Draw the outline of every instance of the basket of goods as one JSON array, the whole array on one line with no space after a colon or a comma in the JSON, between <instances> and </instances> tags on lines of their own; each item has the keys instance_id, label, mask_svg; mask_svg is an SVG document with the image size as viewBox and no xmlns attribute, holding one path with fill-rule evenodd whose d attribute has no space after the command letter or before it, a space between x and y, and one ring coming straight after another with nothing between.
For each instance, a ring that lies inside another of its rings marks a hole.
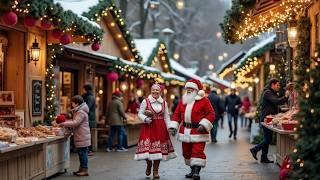
<instances>
[{"instance_id":1,"label":"basket of goods","mask_svg":"<svg viewBox=\"0 0 320 180\"><path fill-rule=\"evenodd\" d=\"M61 114L62 115L58 115L56 118L56 123L58 124L62 123L66 121L66 119L65 115Z\"/></svg>"},{"instance_id":2,"label":"basket of goods","mask_svg":"<svg viewBox=\"0 0 320 180\"><path fill-rule=\"evenodd\" d=\"M15 141L17 137L17 132L14 130L10 128L2 127L0 127L0 140L6 142L15 142Z\"/></svg>"},{"instance_id":3,"label":"basket of goods","mask_svg":"<svg viewBox=\"0 0 320 180\"><path fill-rule=\"evenodd\" d=\"M290 131L294 130L295 126L296 127L298 123L299 122L292 120L293 121L285 120L283 121L282 122L282 126L283 130L289 130Z\"/></svg>"},{"instance_id":4,"label":"basket of goods","mask_svg":"<svg viewBox=\"0 0 320 180\"><path fill-rule=\"evenodd\" d=\"M274 116L269 115L267 117L266 115L265 122L268 124L272 123L273 117Z\"/></svg>"}]
</instances>

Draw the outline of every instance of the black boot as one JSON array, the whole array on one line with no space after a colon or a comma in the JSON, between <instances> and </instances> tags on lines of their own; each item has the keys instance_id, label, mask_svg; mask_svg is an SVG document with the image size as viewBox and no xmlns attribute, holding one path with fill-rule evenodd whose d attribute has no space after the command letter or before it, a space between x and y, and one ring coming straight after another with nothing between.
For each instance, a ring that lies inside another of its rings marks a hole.
<instances>
[{"instance_id":1,"label":"black boot","mask_svg":"<svg viewBox=\"0 0 320 180\"><path fill-rule=\"evenodd\" d=\"M199 166L194 166L193 180L200 180L200 173L201 167Z\"/></svg>"},{"instance_id":2,"label":"black boot","mask_svg":"<svg viewBox=\"0 0 320 180\"><path fill-rule=\"evenodd\" d=\"M192 178L193 176L194 170L194 166L189 167L191 168L191 172L190 173L185 175L185 178Z\"/></svg>"}]
</instances>

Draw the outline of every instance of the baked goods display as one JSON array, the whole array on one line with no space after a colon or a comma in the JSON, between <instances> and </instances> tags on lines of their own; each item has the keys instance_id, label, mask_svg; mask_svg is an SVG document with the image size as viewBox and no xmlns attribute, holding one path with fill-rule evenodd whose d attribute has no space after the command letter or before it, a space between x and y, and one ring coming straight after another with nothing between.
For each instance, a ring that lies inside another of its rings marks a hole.
<instances>
[{"instance_id":1,"label":"baked goods display","mask_svg":"<svg viewBox=\"0 0 320 180\"><path fill-rule=\"evenodd\" d=\"M14 130L10 128L4 127L0 127L0 140L6 142L14 142L17 137L17 132Z\"/></svg>"},{"instance_id":2,"label":"baked goods display","mask_svg":"<svg viewBox=\"0 0 320 180\"><path fill-rule=\"evenodd\" d=\"M270 115L265 118L265 122L269 125L273 125L275 127L279 129L292 131L298 123L298 121L294 120L294 116L298 113L298 110L294 109L291 110L284 113L279 113L275 115Z\"/></svg>"}]
</instances>

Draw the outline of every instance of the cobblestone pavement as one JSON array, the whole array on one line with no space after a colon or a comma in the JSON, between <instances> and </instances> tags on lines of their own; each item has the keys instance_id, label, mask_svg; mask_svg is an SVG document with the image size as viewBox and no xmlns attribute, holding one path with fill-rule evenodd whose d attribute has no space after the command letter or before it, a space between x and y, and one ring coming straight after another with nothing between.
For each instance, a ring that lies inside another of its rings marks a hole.
<instances>
[{"instance_id":1,"label":"cobblestone pavement","mask_svg":"<svg viewBox=\"0 0 320 180\"><path fill-rule=\"evenodd\" d=\"M239 127L238 139L237 141L231 140L227 137L229 132L227 128L218 130L218 144L208 144L206 147L207 161L208 159L207 167L201 171L201 179L206 180L213 180L217 179L222 180L274 180L278 179L279 167L275 164L262 164L252 158L249 149L252 145L248 143L250 134L246 129ZM79 164L77 154L71 154L71 167L67 173L51 178L57 180L77 179L96 180L143 180L150 179L144 176L145 167L145 162L138 162L133 160L135 150L135 146L127 152L113 152L109 153L101 151L95 153L95 156L89 157L89 170L90 176L82 178L72 176L72 170L76 170ZM183 180L185 174L189 172L189 168L185 166L181 151L181 144L173 138L172 139L176 150L179 156L175 159L167 162L161 162L160 167L160 173L161 179L168 180ZM269 155L272 160L275 149L276 148L271 146Z\"/></svg>"}]
</instances>

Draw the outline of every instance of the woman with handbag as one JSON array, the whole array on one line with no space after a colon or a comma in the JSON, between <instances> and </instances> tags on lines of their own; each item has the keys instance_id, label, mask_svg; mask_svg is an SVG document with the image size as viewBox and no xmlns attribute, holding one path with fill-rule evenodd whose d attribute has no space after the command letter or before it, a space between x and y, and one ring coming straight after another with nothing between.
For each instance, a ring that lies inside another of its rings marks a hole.
<instances>
[{"instance_id":1,"label":"woman with handbag","mask_svg":"<svg viewBox=\"0 0 320 180\"><path fill-rule=\"evenodd\" d=\"M138 115L139 119L144 122L141 128L140 136L137 147L136 152L134 159L137 160L146 160L147 165L145 174L148 176L151 174L151 169L153 165L153 179L160 179L158 172L159 166L161 160L166 161L174 158L177 156L172 145L168 131L168 124L170 121L170 117L168 109L167 102L162 99L161 94L161 88L159 84L154 84L151 88L151 94L141 103L140 108Z\"/></svg>"}]
</instances>

